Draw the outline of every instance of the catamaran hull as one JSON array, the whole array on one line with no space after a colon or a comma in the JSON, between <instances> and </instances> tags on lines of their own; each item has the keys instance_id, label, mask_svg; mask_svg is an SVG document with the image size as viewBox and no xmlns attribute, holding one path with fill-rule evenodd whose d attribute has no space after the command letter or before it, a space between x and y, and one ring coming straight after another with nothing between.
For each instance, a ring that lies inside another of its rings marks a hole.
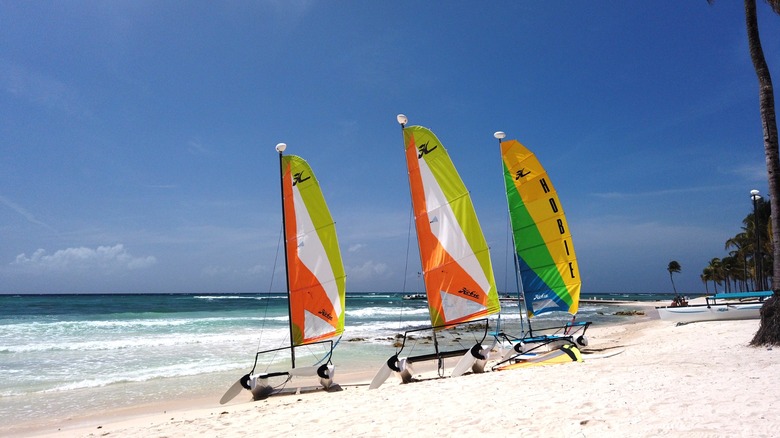
<instances>
[{"instance_id":1,"label":"catamaran hull","mask_svg":"<svg viewBox=\"0 0 780 438\"><path fill-rule=\"evenodd\" d=\"M760 309L764 303L757 303L732 304L702 305L696 305L680 307L658 307L656 308L662 320L681 322L693 322L727 320L735 320L760 319Z\"/></svg>"},{"instance_id":2,"label":"catamaran hull","mask_svg":"<svg viewBox=\"0 0 780 438\"><path fill-rule=\"evenodd\" d=\"M267 398L274 393L274 389L270 385L267 378L256 378L251 381L250 386L250 390L255 401L262 400Z\"/></svg>"},{"instance_id":3,"label":"catamaran hull","mask_svg":"<svg viewBox=\"0 0 780 438\"><path fill-rule=\"evenodd\" d=\"M410 383L412 376L412 371L406 358L398 358L398 356L394 355L386 361L386 362L380 369L374 377L369 385L369 389L375 389L381 386L393 372L398 373L403 383Z\"/></svg>"},{"instance_id":4,"label":"catamaran hull","mask_svg":"<svg viewBox=\"0 0 780 438\"><path fill-rule=\"evenodd\" d=\"M464 355L452 371L451 377L457 377L465 373L470 369L475 373L480 373L484 372L486 361L492 347L489 349L484 349L480 343L477 343Z\"/></svg>"},{"instance_id":5,"label":"catamaran hull","mask_svg":"<svg viewBox=\"0 0 780 438\"><path fill-rule=\"evenodd\" d=\"M583 362L582 354L576 346L572 344L567 344L541 354L524 354L517 357L514 363L502 365L493 368L495 371L510 370L514 369L572 362Z\"/></svg>"},{"instance_id":6,"label":"catamaran hull","mask_svg":"<svg viewBox=\"0 0 780 438\"><path fill-rule=\"evenodd\" d=\"M286 372L263 374L253 376L249 374L244 376L239 382L252 393L254 400L261 400L273 395L276 391L273 385L269 383L269 378L283 376L289 381L292 377L303 377L314 376L318 377L321 385L325 390L329 390L334 385L333 378L335 371L335 366L332 364L324 364L324 365L296 368Z\"/></svg>"}]
</instances>

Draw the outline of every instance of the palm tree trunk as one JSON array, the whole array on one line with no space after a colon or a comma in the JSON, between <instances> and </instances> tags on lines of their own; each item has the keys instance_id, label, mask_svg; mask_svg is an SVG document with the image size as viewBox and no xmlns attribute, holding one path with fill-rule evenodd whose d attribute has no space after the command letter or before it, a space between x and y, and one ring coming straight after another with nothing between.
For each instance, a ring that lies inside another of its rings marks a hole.
<instances>
[{"instance_id":1,"label":"palm tree trunk","mask_svg":"<svg viewBox=\"0 0 780 438\"><path fill-rule=\"evenodd\" d=\"M760 113L762 124L770 195L773 248L772 247L774 257L773 270L772 289L776 294L780 294L780 154L778 150L778 137L772 79L764 55L760 40L757 20L755 0L745 0L745 11L750 53L759 82Z\"/></svg>"},{"instance_id":2,"label":"palm tree trunk","mask_svg":"<svg viewBox=\"0 0 780 438\"><path fill-rule=\"evenodd\" d=\"M770 74L761 45L758 28L755 0L745 0L745 10L746 24L750 53L759 82L760 113L763 131L766 162L768 177L771 212L773 263L772 288L774 295L762 306L760 326L750 345L780 345L780 153L778 149L778 139L773 87Z\"/></svg>"}]
</instances>

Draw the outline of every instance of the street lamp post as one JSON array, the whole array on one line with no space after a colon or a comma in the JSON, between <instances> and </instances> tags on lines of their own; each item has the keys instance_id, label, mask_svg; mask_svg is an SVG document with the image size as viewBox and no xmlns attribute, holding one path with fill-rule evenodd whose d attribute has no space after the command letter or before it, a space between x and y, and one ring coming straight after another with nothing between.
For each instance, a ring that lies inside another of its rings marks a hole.
<instances>
[{"instance_id":1,"label":"street lamp post","mask_svg":"<svg viewBox=\"0 0 780 438\"><path fill-rule=\"evenodd\" d=\"M754 214L753 220L754 224L754 231L756 243L756 247L754 253L754 259L756 274L756 288L763 288L761 254L759 224L757 213L757 202L761 197L758 190L753 189L750 193L753 204Z\"/></svg>"}]
</instances>

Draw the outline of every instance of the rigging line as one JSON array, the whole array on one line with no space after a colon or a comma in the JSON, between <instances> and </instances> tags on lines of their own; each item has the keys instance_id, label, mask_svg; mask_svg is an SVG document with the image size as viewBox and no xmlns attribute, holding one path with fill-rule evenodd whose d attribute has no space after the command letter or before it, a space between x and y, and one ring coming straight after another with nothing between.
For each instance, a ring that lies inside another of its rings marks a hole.
<instances>
[{"instance_id":1,"label":"rigging line","mask_svg":"<svg viewBox=\"0 0 780 438\"><path fill-rule=\"evenodd\" d=\"M507 294L509 294L508 280L509 272L508 262L509 258L508 256L510 249L511 220L509 217L509 211L507 210L506 220L505 247L505 254L504 258L505 260L504 283L504 287Z\"/></svg>"},{"instance_id":2,"label":"rigging line","mask_svg":"<svg viewBox=\"0 0 780 438\"><path fill-rule=\"evenodd\" d=\"M272 268L270 281L264 302L264 309L262 321L260 329L260 334L256 351L259 353L266 322L268 319L268 314L271 297L271 293L273 285L276 269L278 263L280 243L282 239L282 229L280 229L275 256ZM270 362L266 366L266 372L270 366ZM283 223L280 227L284 227Z\"/></svg>"},{"instance_id":3,"label":"rigging line","mask_svg":"<svg viewBox=\"0 0 780 438\"><path fill-rule=\"evenodd\" d=\"M524 307L527 312L527 304L524 298L524 291L520 274L520 269L514 231L512 224L512 220L511 207L507 200L507 208L506 212L507 222L507 240L511 240L511 250L513 265L513 269L515 276L515 286L517 291L518 303L518 313L520 317L520 329L521 337L524 332ZM529 328L529 332L532 333L530 318L528 321ZM501 141L499 138L499 149L501 149ZM506 246L508 250L510 248L509 241ZM503 172L507 171L505 167L502 165ZM508 275L508 270L505 270L505 275ZM509 261L505 257L505 263ZM507 189L507 197L508 195L509 187ZM503 181L506 185L506 180Z\"/></svg>"},{"instance_id":4,"label":"rigging line","mask_svg":"<svg viewBox=\"0 0 780 438\"><path fill-rule=\"evenodd\" d=\"M414 207L410 206L409 213L408 227L407 234L407 245L405 259L404 271L402 289L402 294L406 294L406 285L407 279L409 258L409 254L411 243L411 232L413 220L412 221L413 213L413 208ZM401 311L399 312L398 325L399 331L401 327L403 319L403 314L406 307L402 300Z\"/></svg>"},{"instance_id":5,"label":"rigging line","mask_svg":"<svg viewBox=\"0 0 780 438\"><path fill-rule=\"evenodd\" d=\"M315 350L309 344L305 344L297 346L298 348L307 347L305 351L308 355L313 356L314 359L317 359L315 363L311 366L316 366L322 364L326 359L329 360L332 358L332 353L335 349L341 340L343 336L339 336L338 338L329 350L320 357L319 353ZM311 345L316 345L315 343Z\"/></svg>"},{"instance_id":6,"label":"rigging line","mask_svg":"<svg viewBox=\"0 0 780 438\"><path fill-rule=\"evenodd\" d=\"M511 296L509 291L510 289L508 285L509 269L508 261L510 251L514 252L515 249L513 244L511 223L511 219L508 208L506 214L505 250L504 257L505 264L504 277L504 290L507 296ZM500 334L501 330L501 312L498 313L495 332ZM518 307L519 305L519 289L518 291ZM514 256L513 258L513 267L514 265ZM513 247L509 247L511 243Z\"/></svg>"}]
</instances>

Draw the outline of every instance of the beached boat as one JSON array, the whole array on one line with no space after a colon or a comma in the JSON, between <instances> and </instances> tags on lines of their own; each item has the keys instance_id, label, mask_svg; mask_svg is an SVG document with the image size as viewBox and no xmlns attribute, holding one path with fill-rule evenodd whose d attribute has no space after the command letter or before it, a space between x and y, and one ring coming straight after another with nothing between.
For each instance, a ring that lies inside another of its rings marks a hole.
<instances>
[{"instance_id":1,"label":"beached boat","mask_svg":"<svg viewBox=\"0 0 780 438\"><path fill-rule=\"evenodd\" d=\"M224 396L221 404L231 399L244 388L251 391L255 399L262 399L277 391L272 380L276 378L284 384L294 376L318 376L321 386L328 390L334 387L333 379L335 368L331 360L334 344L333 339L343 333L345 321L345 273L335 230L335 224L326 205L319 183L307 162L298 156L282 154L287 146L282 142L275 148L279 154L281 176L282 212L289 320L289 345L257 352L252 370L241 378ZM318 359L312 359L313 365L301 367L296 359L296 351L304 346L316 356L322 354ZM280 365L274 361L280 352L289 351L289 363ZM260 358L270 358L265 365ZM272 368L282 370L268 371Z\"/></svg>"},{"instance_id":2,"label":"beached boat","mask_svg":"<svg viewBox=\"0 0 780 438\"><path fill-rule=\"evenodd\" d=\"M501 367L505 362L517 360L520 354L554 345L558 347L565 344L588 345L585 333L591 322L575 322L581 288L581 280L571 234L557 193L546 171L533 153L516 140L502 141L507 136L500 131L493 134L499 141L502 159L507 202L512 231L518 288L522 292L521 321L524 306L527 319L528 331L521 325L521 334L515 336L502 332L496 334L500 341L512 345L514 352L508 351L497 367ZM533 317L550 312L566 312L572 316L571 320L559 326L533 329L531 322ZM564 357L580 357L578 354Z\"/></svg>"},{"instance_id":3,"label":"beached boat","mask_svg":"<svg viewBox=\"0 0 780 438\"><path fill-rule=\"evenodd\" d=\"M370 385L370 389L378 388L393 372L399 373L404 382L410 381L412 374L411 367L413 363L434 360L438 360L439 374L443 374L443 358L461 356L451 375L456 376L470 369L476 372L483 371L488 351L481 346L488 333L488 316L496 314L501 310L488 247L477 218L469 193L441 142L429 129L419 126L406 126L407 118L399 114L398 121L402 126L414 218L431 323L430 327L406 331L395 354L380 368ZM476 325L480 326L470 332L475 335L474 344L466 348L457 348L445 351L438 339L439 333L465 323ZM404 357L400 356L409 340L422 331L431 332L433 342L429 346L434 350L429 353Z\"/></svg>"},{"instance_id":4,"label":"beached boat","mask_svg":"<svg viewBox=\"0 0 780 438\"><path fill-rule=\"evenodd\" d=\"M405 294L407 295L403 295L402 299L405 300L423 300L427 299L426 295L424 294Z\"/></svg>"},{"instance_id":5,"label":"beached boat","mask_svg":"<svg viewBox=\"0 0 780 438\"><path fill-rule=\"evenodd\" d=\"M688 323L694 322L726 320L760 319L760 309L763 305L763 300L773 295L773 291L724 293L705 297L705 303L679 306L662 306L656 307L660 318L664 320Z\"/></svg>"}]
</instances>

